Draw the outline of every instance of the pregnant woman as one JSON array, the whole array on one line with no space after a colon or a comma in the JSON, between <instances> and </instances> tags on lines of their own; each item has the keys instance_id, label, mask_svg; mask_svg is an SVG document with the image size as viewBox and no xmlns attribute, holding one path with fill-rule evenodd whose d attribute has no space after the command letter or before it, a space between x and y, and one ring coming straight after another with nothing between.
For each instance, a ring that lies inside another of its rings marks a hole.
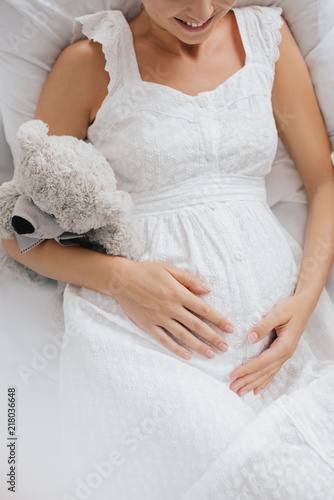
<instances>
[{"instance_id":1,"label":"pregnant woman","mask_svg":"<svg viewBox=\"0 0 334 500\"><path fill-rule=\"evenodd\" d=\"M145 247L138 261L100 254L84 248L66 248L49 239L22 256L15 240L2 240L8 255L45 276L67 282L64 297L66 347L61 352L60 395L65 450L73 461L73 482L62 497L125 500L319 499L331 498L334 488L334 309L324 287L334 257L334 180L329 141L304 60L277 6L235 8L232 0L144 0L142 13L129 24L120 11L104 11L75 18L73 43L58 58L43 89L35 116L48 124L52 135L71 135L90 142L105 155L115 172L118 189L130 192L134 205L134 217L144 236ZM301 174L310 202L304 252L280 224L266 203L265 176L270 172L277 148L278 133ZM288 123L279 122L283 112L289 115Z\"/></svg>"}]
</instances>

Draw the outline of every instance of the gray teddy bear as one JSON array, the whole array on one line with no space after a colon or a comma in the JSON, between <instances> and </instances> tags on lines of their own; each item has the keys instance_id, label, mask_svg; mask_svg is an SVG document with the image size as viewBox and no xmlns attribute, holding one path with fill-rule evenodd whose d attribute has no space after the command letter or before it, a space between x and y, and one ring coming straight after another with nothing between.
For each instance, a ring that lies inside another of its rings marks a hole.
<instances>
[{"instance_id":1,"label":"gray teddy bear","mask_svg":"<svg viewBox=\"0 0 334 500\"><path fill-rule=\"evenodd\" d=\"M0 237L7 239L16 237L22 254L46 239L56 239L59 244L83 246L103 253L122 256L131 259L136 259L142 251L143 245L142 235L132 216L133 203L130 194L116 189L116 180L112 168L102 153L91 144L71 136L48 136L48 124L40 120L31 120L20 125L16 137L21 149L20 160L13 177L12 181L4 183L0 186ZM2 248L0 256L0 271L32 284L40 284L46 282L46 278L10 258ZM54 319L57 326L63 327L63 317L59 317L65 283L59 281L57 292L54 298Z\"/></svg>"}]
</instances>

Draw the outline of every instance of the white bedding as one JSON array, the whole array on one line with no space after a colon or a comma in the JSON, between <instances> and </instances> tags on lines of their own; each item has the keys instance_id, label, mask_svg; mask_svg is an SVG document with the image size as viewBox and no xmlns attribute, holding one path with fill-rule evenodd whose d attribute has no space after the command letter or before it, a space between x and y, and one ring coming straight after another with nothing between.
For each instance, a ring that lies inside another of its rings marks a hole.
<instances>
[{"instance_id":1,"label":"white bedding","mask_svg":"<svg viewBox=\"0 0 334 500\"><path fill-rule=\"evenodd\" d=\"M59 441L58 432L59 428L58 405L58 356L43 363L36 353L43 353L43 347L51 341L47 334L54 333L49 317L52 296L56 284L50 280L49 284L42 287L34 287L3 278L0 284L0 323L1 345L0 351L1 383L0 391L1 395L0 434L2 444L7 434L7 424L6 420L7 406L6 396L8 387L16 387L17 402L16 406L17 442L17 492L15 496L7 491L7 483L2 479L0 483L0 499L16 498L20 500L37 500L45 498L56 499L57 477L56 473L60 463L58 445ZM7 462L8 452L4 444L0 448L0 470L7 473L10 467Z\"/></svg>"}]
</instances>

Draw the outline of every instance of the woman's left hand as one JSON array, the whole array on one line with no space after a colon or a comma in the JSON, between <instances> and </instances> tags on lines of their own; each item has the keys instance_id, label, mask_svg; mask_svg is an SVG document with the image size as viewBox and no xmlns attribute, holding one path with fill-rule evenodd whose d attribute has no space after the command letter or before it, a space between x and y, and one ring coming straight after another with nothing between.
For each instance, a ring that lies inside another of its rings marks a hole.
<instances>
[{"instance_id":1,"label":"woman's left hand","mask_svg":"<svg viewBox=\"0 0 334 500\"><path fill-rule=\"evenodd\" d=\"M272 343L269 348L264 351L257 357L232 371L230 375L230 379L235 379L230 386L230 389L234 391L240 396L242 396L253 389L255 395L269 383L281 368L286 361L292 357L295 351L306 326L312 311L308 308L304 299L300 296L290 296L279 301L270 312L247 333L247 337L252 332L258 333L258 338L253 344L260 341L274 329L275 329L277 337Z\"/></svg>"}]
</instances>

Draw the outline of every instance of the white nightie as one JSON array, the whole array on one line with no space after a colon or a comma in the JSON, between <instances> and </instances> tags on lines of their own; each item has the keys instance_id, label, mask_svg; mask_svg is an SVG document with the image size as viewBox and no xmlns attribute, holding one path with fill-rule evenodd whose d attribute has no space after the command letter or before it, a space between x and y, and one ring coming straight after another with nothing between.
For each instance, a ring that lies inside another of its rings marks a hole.
<instances>
[{"instance_id":1,"label":"white nightie","mask_svg":"<svg viewBox=\"0 0 334 500\"><path fill-rule=\"evenodd\" d=\"M275 331L253 346L246 339L247 331L272 309L279 300L293 294L303 251L278 221L267 204L264 178L270 172L276 151L278 136L273 114L271 96L282 23L280 7L251 7L233 8L246 54L245 66L213 90L190 96L165 85L143 81L139 72L131 30L121 11L104 11L74 19L73 42L85 36L102 44L110 79L107 96L88 130L87 139L106 156L116 175L118 188L131 194L134 205L134 216L141 228L144 244L139 260L172 264L190 272L214 286L210 293L197 295L227 317L235 327L234 334L226 334L205 319L230 344L227 353L216 350L216 357L210 360L192 350L192 359L187 361L174 354L133 322L115 300L101 293L67 283L64 295L65 334L68 342L61 354L60 387L64 447L73 464L74 477L84 482L93 500L228 500L271 499L330 500L334 493L334 309L325 288L294 353L262 392L241 397L229 389L231 371L268 348L275 338ZM75 498L74 486L67 494Z\"/></svg>"}]
</instances>

